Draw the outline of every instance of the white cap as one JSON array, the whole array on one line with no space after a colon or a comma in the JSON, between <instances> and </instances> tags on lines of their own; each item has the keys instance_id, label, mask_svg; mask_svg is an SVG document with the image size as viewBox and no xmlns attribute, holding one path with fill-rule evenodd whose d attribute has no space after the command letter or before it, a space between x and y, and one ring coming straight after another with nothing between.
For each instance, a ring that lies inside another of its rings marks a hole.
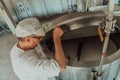
<instances>
[{"instance_id":1,"label":"white cap","mask_svg":"<svg viewBox=\"0 0 120 80\"><path fill-rule=\"evenodd\" d=\"M38 19L36 18L28 18L26 19L25 19L19 22L16 28L16 36L19 37L25 37L34 35L37 36L45 36L45 33L42 26L41 25Z\"/></svg>"}]
</instances>

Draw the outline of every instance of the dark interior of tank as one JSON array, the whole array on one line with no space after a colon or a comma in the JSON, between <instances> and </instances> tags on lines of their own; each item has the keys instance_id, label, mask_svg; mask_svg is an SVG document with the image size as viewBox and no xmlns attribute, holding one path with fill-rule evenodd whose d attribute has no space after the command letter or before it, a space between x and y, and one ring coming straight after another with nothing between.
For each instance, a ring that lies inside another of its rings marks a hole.
<instances>
[{"instance_id":1,"label":"dark interior of tank","mask_svg":"<svg viewBox=\"0 0 120 80\"><path fill-rule=\"evenodd\" d=\"M71 27L71 23L70 25L65 25L61 26L64 31L65 31L63 36L62 39L62 44L64 52L66 57L67 63L67 65L72 66L82 66L87 67L87 66L89 67L94 66L98 66L101 58L101 55L103 46L103 42L100 41L100 38L97 31L98 26L92 25L79 28L73 29L75 30L70 30L66 31L64 30L65 26ZM108 45L106 58L108 57L112 57L113 58L106 59L105 63L105 64L111 62L116 59L120 58L119 57L120 55L118 53L120 52L116 53L120 48L120 32L119 27L120 29L120 23L119 25L120 19L118 18L116 18L117 20L115 31L111 33L109 43ZM50 31L50 33L49 31L45 40L45 43L46 45L49 49L51 51L54 53L54 46L52 38L52 31ZM115 53L118 58L115 58L114 60L114 55L113 57L111 56ZM103 35L105 38L105 34L103 30Z\"/></svg>"}]
</instances>

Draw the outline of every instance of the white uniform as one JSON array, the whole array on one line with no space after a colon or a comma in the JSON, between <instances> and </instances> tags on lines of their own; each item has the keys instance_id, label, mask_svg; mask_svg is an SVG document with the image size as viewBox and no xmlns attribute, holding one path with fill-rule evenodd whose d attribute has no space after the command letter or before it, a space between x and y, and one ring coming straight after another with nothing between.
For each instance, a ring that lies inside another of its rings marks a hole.
<instances>
[{"instance_id":1,"label":"white uniform","mask_svg":"<svg viewBox=\"0 0 120 80\"><path fill-rule=\"evenodd\" d=\"M59 75L60 69L60 68L57 62L53 59L47 59L45 55L42 53L44 53L43 51L39 52L39 54L37 53L35 49L27 51L25 51L17 47L17 45L16 45L12 48L11 53L11 58L13 69L15 73L19 78L21 80L48 80L49 77L54 77ZM38 49L39 51L43 49Z\"/></svg>"}]
</instances>

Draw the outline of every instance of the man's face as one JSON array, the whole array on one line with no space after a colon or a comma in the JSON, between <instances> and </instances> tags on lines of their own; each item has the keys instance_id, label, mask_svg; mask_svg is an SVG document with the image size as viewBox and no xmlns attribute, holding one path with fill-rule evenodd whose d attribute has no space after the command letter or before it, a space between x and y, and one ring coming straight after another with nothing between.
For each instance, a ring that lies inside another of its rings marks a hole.
<instances>
[{"instance_id":1,"label":"man's face","mask_svg":"<svg viewBox=\"0 0 120 80\"><path fill-rule=\"evenodd\" d=\"M32 49L36 47L42 39L41 37L25 37L24 41L24 45L25 45L27 49Z\"/></svg>"}]
</instances>

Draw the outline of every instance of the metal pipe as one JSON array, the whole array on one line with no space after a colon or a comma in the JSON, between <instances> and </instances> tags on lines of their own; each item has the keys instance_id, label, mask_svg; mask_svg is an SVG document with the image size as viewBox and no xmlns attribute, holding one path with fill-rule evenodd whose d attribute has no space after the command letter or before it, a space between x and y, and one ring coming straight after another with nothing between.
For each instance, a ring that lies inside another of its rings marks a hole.
<instances>
[{"instance_id":1,"label":"metal pipe","mask_svg":"<svg viewBox=\"0 0 120 80\"><path fill-rule=\"evenodd\" d=\"M110 0L109 3L109 12L113 12L114 8L114 0Z\"/></svg>"},{"instance_id":2,"label":"metal pipe","mask_svg":"<svg viewBox=\"0 0 120 80\"><path fill-rule=\"evenodd\" d=\"M8 26L14 35L15 35L15 30L16 24L14 20L6 6L3 0L0 0L0 4L2 5L2 9L1 10L3 14L3 16Z\"/></svg>"},{"instance_id":3,"label":"metal pipe","mask_svg":"<svg viewBox=\"0 0 120 80\"><path fill-rule=\"evenodd\" d=\"M113 15L110 14L113 12L114 6L114 0L110 0L109 2L109 6L108 19L109 20L107 24L106 22L106 28L105 26L106 30L105 32L106 32L105 40L103 45L102 56L101 54L101 59L98 71L97 76L98 74L98 80L101 80L102 72L103 65L104 63L107 50L108 42L109 42L110 34L112 30L113 23L112 18L113 20Z\"/></svg>"},{"instance_id":4,"label":"metal pipe","mask_svg":"<svg viewBox=\"0 0 120 80\"><path fill-rule=\"evenodd\" d=\"M106 35L103 47L102 54L102 55L99 68L98 72L98 76L101 76L102 74L102 69L104 62L104 60L105 58L108 45L110 34L111 33L106 33Z\"/></svg>"},{"instance_id":5,"label":"metal pipe","mask_svg":"<svg viewBox=\"0 0 120 80\"><path fill-rule=\"evenodd\" d=\"M89 0L85 0L85 6L84 11L87 12L88 10L89 4Z\"/></svg>"}]
</instances>

